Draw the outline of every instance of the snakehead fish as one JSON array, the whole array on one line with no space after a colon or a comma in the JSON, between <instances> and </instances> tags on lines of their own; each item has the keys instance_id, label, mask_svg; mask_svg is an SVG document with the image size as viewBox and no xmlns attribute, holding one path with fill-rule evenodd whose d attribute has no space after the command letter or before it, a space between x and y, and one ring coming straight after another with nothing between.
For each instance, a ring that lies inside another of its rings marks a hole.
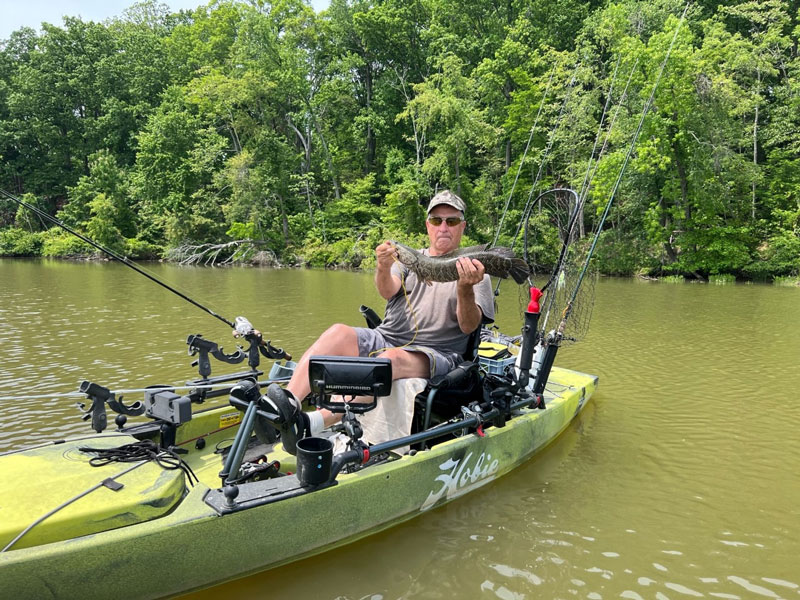
<instances>
[{"instance_id":1,"label":"snakehead fish","mask_svg":"<svg viewBox=\"0 0 800 600\"><path fill-rule=\"evenodd\" d=\"M392 245L396 248L399 261L415 273L421 280L429 282L443 282L454 281L458 279L458 274L456 264L458 258L465 256L480 261L484 266L485 272L491 276L503 278L512 277L516 283L521 284L526 280L530 272L529 268L525 261L515 256L512 249L504 247L498 247L487 249L487 245L472 246L455 250L447 254L438 256L427 256L418 251L393 240Z\"/></svg>"}]
</instances>

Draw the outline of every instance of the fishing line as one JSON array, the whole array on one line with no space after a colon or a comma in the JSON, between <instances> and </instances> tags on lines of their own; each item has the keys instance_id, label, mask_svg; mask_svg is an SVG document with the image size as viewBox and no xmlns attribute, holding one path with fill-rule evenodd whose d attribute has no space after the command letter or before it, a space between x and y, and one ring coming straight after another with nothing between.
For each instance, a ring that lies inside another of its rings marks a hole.
<instances>
[{"instance_id":1,"label":"fishing line","mask_svg":"<svg viewBox=\"0 0 800 600\"><path fill-rule=\"evenodd\" d=\"M530 211L531 201L535 188L539 181L551 149L555 140L555 136L563 123L566 106L574 90L577 79L577 73L582 63L579 61L575 66L568 83L568 90L564 97L553 129L551 129L545 149L541 159L537 173L532 184L525 204L523 210L523 215L513 236L510 246L513 249L527 215ZM503 279L498 279L494 292L495 296L499 295L499 288ZM501 219L501 224L507 212L511 196L510 194ZM499 237L500 231L499 226L495 238L494 245ZM543 100L540 109L545 105ZM520 170L522 165L522 160L520 163Z\"/></svg>"},{"instance_id":2,"label":"fishing line","mask_svg":"<svg viewBox=\"0 0 800 600\"><path fill-rule=\"evenodd\" d=\"M568 85L568 89L561 106L555 127L551 130L546 147L535 178L530 188L529 194L524 207L522 219L518 225L511 242L510 247L513 248L517 240L526 217L530 212L534 203L531 202L536 186L540 180L545 165L557 133L563 124L566 107L575 89L577 80L577 72L582 63L580 61L576 66Z\"/></svg>"},{"instance_id":3,"label":"fishing line","mask_svg":"<svg viewBox=\"0 0 800 600\"><path fill-rule=\"evenodd\" d=\"M559 326L559 333L563 335L563 329L567 320L571 313L573 304L586 273L605 221L607 217L626 168L642 130L645 119L653 103L654 97L666 66L691 3L687 2L662 63L651 93L643 109L642 114L619 172L611 191L607 202L597 227L596 232L572 294L563 312L562 322Z\"/></svg>"},{"instance_id":4,"label":"fishing line","mask_svg":"<svg viewBox=\"0 0 800 600\"><path fill-rule=\"evenodd\" d=\"M68 398L72 397L85 398L87 394L77 391L75 392L59 392L48 394L17 396L0 396L0 402L5 401L19 401L39 399L45 399ZM222 389L231 387L231 383L220 383L216 384L193 385L191 386L185 385L167 385L165 389L176 391L205 389L207 390ZM122 389L116 390L110 390L110 393L117 395L137 393L151 392L153 388ZM280 379L262 381L261 383L265 385L274 382L283 381Z\"/></svg>"},{"instance_id":5,"label":"fishing line","mask_svg":"<svg viewBox=\"0 0 800 600\"><path fill-rule=\"evenodd\" d=\"M585 179L581 191L581 204L585 206L585 201L590 187L598 168L600 160L607 149L610 136L627 94L635 69L638 64L639 58L637 57L631 69L620 99L615 109L602 144L601 149L595 161L588 180ZM589 172L589 167L587 164L587 175ZM600 129L598 129L598 136L600 133ZM591 159L589 164L591 166Z\"/></svg>"},{"instance_id":6,"label":"fishing line","mask_svg":"<svg viewBox=\"0 0 800 600\"><path fill-rule=\"evenodd\" d=\"M412 345L416 338L419 330L417 318L416 314L412 307L408 293L405 284L405 276L401 280L401 286L406 304L414 322L414 335L410 341L398 347L386 347L378 349L369 353L369 358L384 351L392 349L402 349ZM397 257L398 256L392 256L395 262L402 265ZM434 368L435 366L435 357L429 355L429 358L434 359Z\"/></svg>"},{"instance_id":7,"label":"fishing line","mask_svg":"<svg viewBox=\"0 0 800 600\"><path fill-rule=\"evenodd\" d=\"M510 203L526 157L530 147L531 142L541 114L543 110L556 69L556 65L554 64L548 82L532 127L521 159L510 191L503 210L500 221L497 227L496 233L490 247L494 247L497 243Z\"/></svg>"},{"instance_id":8,"label":"fishing line","mask_svg":"<svg viewBox=\"0 0 800 600\"><path fill-rule=\"evenodd\" d=\"M38 216L58 226L118 261L127 266L178 296L235 329L237 325L225 318L164 282L155 276L147 272L135 264L127 258L105 247L86 236L73 229L55 217L30 204L23 201L4 190L0 189L0 194L26 208Z\"/></svg>"},{"instance_id":9,"label":"fishing line","mask_svg":"<svg viewBox=\"0 0 800 600\"><path fill-rule=\"evenodd\" d=\"M589 174L597 145L600 139L606 115L612 99L613 92L620 63L623 55L620 54L616 63L607 95L604 105L597 132L591 152L587 163L587 167L580 190L580 196L582 197L589 184ZM600 157L598 155L597 163ZM631 74L634 72L632 68Z\"/></svg>"},{"instance_id":10,"label":"fishing line","mask_svg":"<svg viewBox=\"0 0 800 600\"><path fill-rule=\"evenodd\" d=\"M543 318L539 321L542 332L546 330L550 315L556 302L556 294L547 288L558 278L562 277L572 245L574 231L578 221L578 217L582 217L589 190L600 163L600 161L608 147L610 136L628 91L635 69L638 64L639 58L637 57L629 72L626 83L608 126L599 151L595 159L595 152L603 131L603 126L606 114L611 102L621 57L617 62L598 128L581 187L581 191L576 201L575 208L565 233L561 253L550 279L540 290L547 293L541 305L545 308ZM527 237L525 243L527 247Z\"/></svg>"}]
</instances>

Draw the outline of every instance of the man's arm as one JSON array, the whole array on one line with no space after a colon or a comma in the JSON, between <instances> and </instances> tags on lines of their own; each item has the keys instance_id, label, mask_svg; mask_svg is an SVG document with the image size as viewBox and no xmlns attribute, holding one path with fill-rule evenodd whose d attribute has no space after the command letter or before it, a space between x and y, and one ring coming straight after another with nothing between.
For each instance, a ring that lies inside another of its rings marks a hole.
<instances>
[{"instance_id":1,"label":"man's arm","mask_svg":"<svg viewBox=\"0 0 800 600\"><path fill-rule=\"evenodd\" d=\"M376 287L379 293L385 300L389 300L400 290L401 282L399 278L392 274L391 270L396 258L396 249L389 242L385 242L376 247L376 254L377 266L375 276L375 281Z\"/></svg>"},{"instance_id":2,"label":"man's arm","mask_svg":"<svg viewBox=\"0 0 800 600\"><path fill-rule=\"evenodd\" d=\"M457 319L462 332L468 334L476 330L481 323L483 314L475 299L474 286L483 281L485 272L484 267L480 261L466 257L461 257L456 264L459 277L457 284Z\"/></svg>"}]
</instances>

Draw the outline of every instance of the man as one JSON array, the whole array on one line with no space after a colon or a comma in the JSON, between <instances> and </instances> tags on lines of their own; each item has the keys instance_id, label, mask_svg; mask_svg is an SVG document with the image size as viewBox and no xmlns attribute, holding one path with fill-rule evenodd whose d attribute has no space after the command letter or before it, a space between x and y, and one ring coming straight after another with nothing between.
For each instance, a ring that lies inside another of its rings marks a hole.
<instances>
[{"instance_id":1,"label":"man","mask_svg":"<svg viewBox=\"0 0 800 600\"><path fill-rule=\"evenodd\" d=\"M284 419L283 433L284 445L293 446L295 440L306 432L313 436L342 417L324 410L303 413L298 402L309 394L308 361L313 355L346 356L377 356L391 359L393 379L417 377L428 378L446 374L459 363L466 348L468 336L484 322L491 322L495 316L490 277L484 273L484 267L478 260L462 257L457 260L458 281L427 284L397 261L397 252L390 242L384 242L376 248L377 267L375 281L379 294L388 301L382 324L374 329L335 324L323 333L301 358L285 391L276 384L269 385L267 396ZM446 254L458 249L466 226L464 201L448 190L435 194L428 205L426 225L430 246L423 253L433 256Z\"/></svg>"}]
</instances>

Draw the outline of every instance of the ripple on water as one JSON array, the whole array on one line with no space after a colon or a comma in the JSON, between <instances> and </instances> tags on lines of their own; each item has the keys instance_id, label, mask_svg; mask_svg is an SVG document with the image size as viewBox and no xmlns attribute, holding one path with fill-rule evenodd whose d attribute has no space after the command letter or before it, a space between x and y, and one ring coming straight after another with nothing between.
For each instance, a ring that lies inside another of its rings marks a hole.
<instances>
[{"instance_id":1,"label":"ripple on water","mask_svg":"<svg viewBox=\"0 0 800 600\"><path fill-rule=\"evenodd\" d=\"M685 596L698 597L703 597L703 594L684 585L676 583L669 582L665 582L664 586L669 589L675 592Z\"/></svg>"},{"instance_id":2,"label":"ripple on water","mask_svg":"<svg viewBox=\"0 0 800 600\"><path fill-rule=\"evenodd\" d=\"M507 565L497 564L492 564L488 566L504 577L513 578L519 578L534 586L538 586L542 584L542 579L538 576L528 570L516 568Z\"/></svg>"},{"instance_id":3,"label":"ripple on water","mask_svg":"<svg viewBox=\"0 0 800 600\"><path fill-rule=\"evenodd\" d=\"M747 578L736 576L729 576L727 579L733 583L743 588L750 593L769 598L780 598L780 595L773 591L763 586L750 582Z\"/></svg>"},{"instance_id":4,"label":"ripple on water","mask_svg":"<svg viewBox=\"0 0 800 600\"><path fill-rule=\"evenodd\" d=\"M798 584L791 581L800 547L794 525L800 514L792 501L800 491L795 465L800 464L800 440L795 431L800 405L793 396L800 384L795 358L800 354L800 303L796 294L763 287L659 286L600 280L595 315L586 342L565 348L559 353L558 364L601 375L599 391L578 422L539 457L488 486L405 525L305 562L269 573L246 594L214 592L205 597L444 598L485 596L503 598L681 598L698 593L715 598L798 597ZM27 279L38 283L18 294L0 284L0 332L5 354L0 369L0 395L35 389L44 393L73 390L84 377L112 387L141 387L142 383L183 381L195 375L186 358L186 334L201 332L218 343L230 334L149 288L105 279L111 269L69 266L40 269ZM157 268L210 298L260 318L280 338L272 340L299 354L333 321L355 322L355 308L373 288L369 274L188 270ZM75 398L32 403L0 402L0 450L89 430L74 408ZM353 579L350 566L367 552L376 566ZM283 303L265 301L264 285L251 286L254 279L281 291ZM59 310L45 309L53 289L60 289ZM42 340L41 330L62 332L58 337ZM291 307L291 331L285 331L286 307ZM318 580L304 576L311 568L323 573ZM519 329L518 310L508 322Z\"/></svg>"}]
</instances>

